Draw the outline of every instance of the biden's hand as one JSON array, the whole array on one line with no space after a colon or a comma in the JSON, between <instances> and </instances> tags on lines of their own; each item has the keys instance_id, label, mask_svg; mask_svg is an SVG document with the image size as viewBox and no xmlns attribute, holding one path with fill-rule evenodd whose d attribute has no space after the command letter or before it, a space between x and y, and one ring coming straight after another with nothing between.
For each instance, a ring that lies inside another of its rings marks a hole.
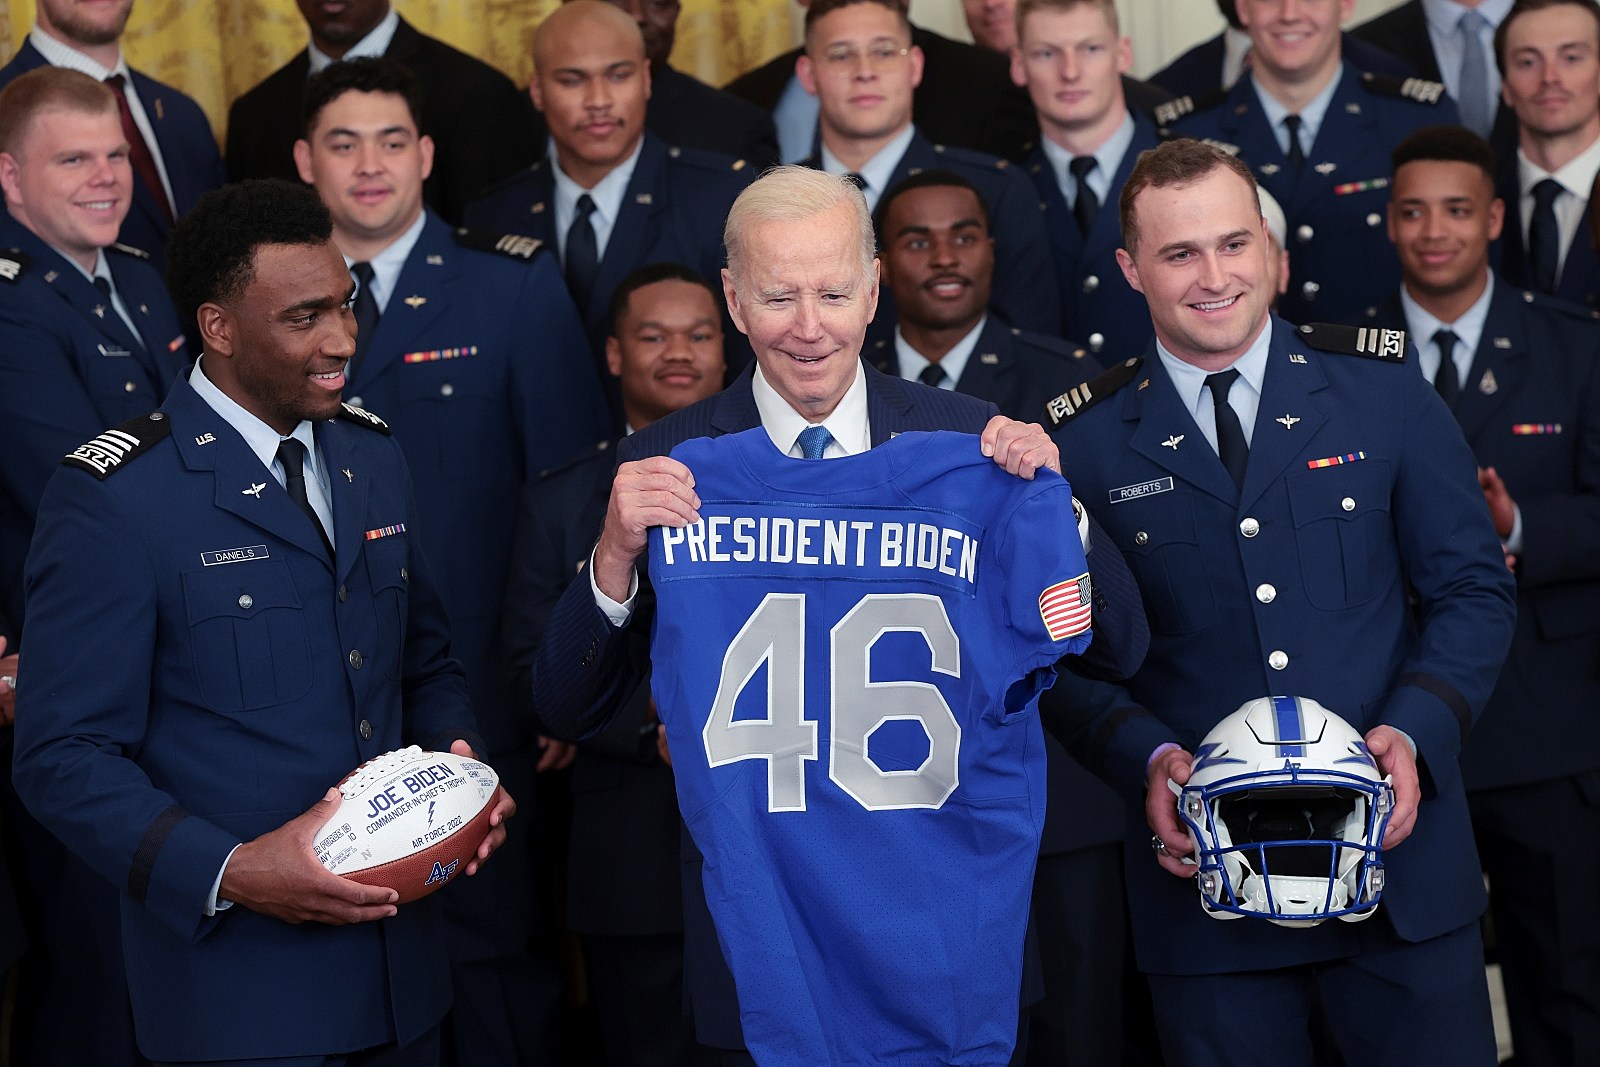
<instances>
[{"instance_id":1,"label":"biden's hand","mask_svg":"<svg viewBox=\"0 0 1600 1067\"><path fill-rule=\"evenodd\" d=\"M980 439L983 454L991 458L1011 474L1030 480L1040 468L1048 468L1060 474L1061 468L1058 449L1054 441L1039 424L1019 422L998 414L984 427Z\"/></svg>"},{"instance_id":2,"label":"biden's hand","mask_svg":"<svg viewBox=\"0 0 1600 1067\"><path fill-rule=\"evenodd\" d=\"M654 526L682 527L698 521L699 496L694 491L694 477L685 465L664 455L621 464L616 473L601 534L595 550L593 580L602 593L618 603L626 601L632 583L634 566L647 547L649 529Z\"/></svg>"}]
</instances>

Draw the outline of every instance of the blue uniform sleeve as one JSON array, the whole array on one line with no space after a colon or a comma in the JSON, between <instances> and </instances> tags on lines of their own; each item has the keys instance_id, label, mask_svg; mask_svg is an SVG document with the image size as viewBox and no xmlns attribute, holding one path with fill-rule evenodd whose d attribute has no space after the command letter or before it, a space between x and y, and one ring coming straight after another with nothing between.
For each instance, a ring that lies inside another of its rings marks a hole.
<instances>
[{"instance_id":1,"label":"blue uniform sleeve","mask_svg":"<svg viewBox=\"0 0 1600 1067\"><path fill-rule=\"evenodd\" d=\"M521 428L525 480L577 453L581 448L610 435L610 414L595 375L588 339L576 308L561 277L553 255L540 255L529 265L516 308L528 350L513 356L511 363L517 426Z\"/></svg>"}]
</instances>

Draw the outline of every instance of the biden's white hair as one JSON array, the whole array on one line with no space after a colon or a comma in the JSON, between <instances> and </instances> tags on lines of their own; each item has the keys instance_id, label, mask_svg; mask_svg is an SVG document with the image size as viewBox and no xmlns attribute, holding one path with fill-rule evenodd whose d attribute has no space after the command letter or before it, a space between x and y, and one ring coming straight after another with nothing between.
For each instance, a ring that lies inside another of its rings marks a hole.
<instances>
[{"instance_id":1,"label":"biden's white hair","mask_svg":"<svg viewBox=\"0 0 1600 1067\"><path fill-rule=\"evenodd\" d=\"M753 226L769 222L798 222L827 212L842 204L849 204L859 240L862 276L871 278L876 254L876 240L871 218L862 191L848 178L797 165L783 165L768 170L742 192L731 207L724 227L724 244L730 271L736 279L743 279L746 257L745 234Z\"/></svg>"}]
</instances>

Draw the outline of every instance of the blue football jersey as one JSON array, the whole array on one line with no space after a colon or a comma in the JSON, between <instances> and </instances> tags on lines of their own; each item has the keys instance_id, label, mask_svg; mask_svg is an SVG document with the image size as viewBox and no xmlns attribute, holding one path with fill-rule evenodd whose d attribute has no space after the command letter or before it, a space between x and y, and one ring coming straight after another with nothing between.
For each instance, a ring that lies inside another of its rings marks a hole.
<instances>
[{"instance_id":1,"label":"blue football jersey","mask_svg":"<svg viewBox=\"0 0 1600 1067\"><path fill-rule=\"evenodd\" d=\"M668 735L682 814L704 858L705 895L736 986L747 1047L762 1064L1007 1064L1016 1033L1024 934L1046 796L1043 738L1035 708L1059 658L1088 645L1090 589L1067 482L1049 471L1030 482L1004 473L967 433L907 433L855 457L818 461L789 459L759 430L685 442L671 453L691 469L702 504L696 525L651 530L648 568L657 599L652 655L655 699Z\"/></svg>"}]
</instances>

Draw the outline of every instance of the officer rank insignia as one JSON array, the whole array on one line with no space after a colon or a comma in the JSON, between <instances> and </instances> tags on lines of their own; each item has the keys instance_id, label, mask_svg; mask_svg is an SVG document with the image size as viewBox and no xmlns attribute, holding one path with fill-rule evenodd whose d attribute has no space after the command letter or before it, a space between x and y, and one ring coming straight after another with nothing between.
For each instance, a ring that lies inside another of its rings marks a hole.
<instances>
[{"instance_id":1,"label":"officer rank insignia","mask_svg":"<svg viewBox=\"0 0 1600 1067\"><path fill-rule=\"evenodd\" d=\"M62 464L75 466L103 480L125 463L139 455L170 435L171 427L164 413L158 411L131 420L100 434L63 457Z\"/></svg>"},{"instance_id":2,"label":"officer rank insignia","mask_svg":"<svg viewBox=\"0 0 1600 1067\"><path fill-rule=\"evenodd\" d=\"M340 416L378 431L387 435L392 435L392 431L386 422L376 415L362 408L356 407L348 403L341 403Z\"/></svg>"},{"instance_id":3,"label":"officer rank insignia","mask_svg":"<svg viewBox=\"0 0 1600 1067\"><path fill-rule=\"evenodd\" d=\"M1086 383L1076 386L1047 403L1045 415L1052 429L1058 428L1069 419L1125 386L1133 379L1142 363L1140 359L1134 358L1125 361Z\"/></svg>"},{"instance_id":4,"label":"officer rank insignia","mask_svg":"<svg viewBox=\"0 0 1600 1067\"><path fill-rule=\"evenodd\" d=\"M1405 331L1370 327L1353 327L1323 323L1303 325L1299 327L1301 338L1314 347L1326 351L1359 356L1389 362L1405 362L1406 336Z\"/></svg>"},{"instance_id":5,"label":"officer rank insignia","mask_svg":"<svg viewBox=\"0 0 1600 1067\"><path fill-rule=\"evenodd\" d=\"M5 249L0 255L0 280L14 284L21 278L30 263L29 257L22 251L18 249Z\"/></svg>"}]
</instances>

